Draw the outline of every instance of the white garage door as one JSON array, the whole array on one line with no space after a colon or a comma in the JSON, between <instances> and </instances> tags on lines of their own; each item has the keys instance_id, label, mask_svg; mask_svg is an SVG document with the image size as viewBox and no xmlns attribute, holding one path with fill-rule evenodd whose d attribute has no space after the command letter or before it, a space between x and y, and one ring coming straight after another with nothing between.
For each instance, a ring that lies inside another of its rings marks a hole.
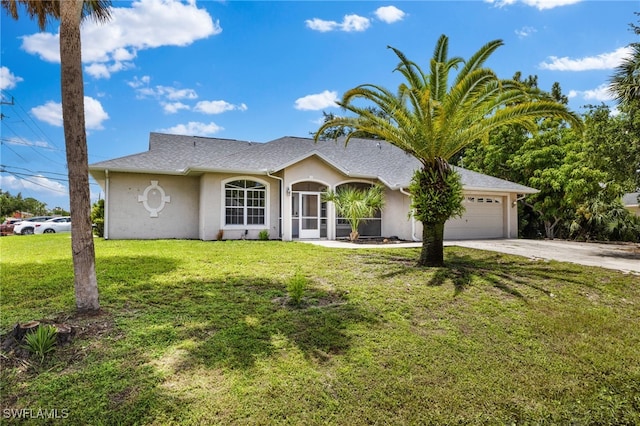
<instances>
[{"instance_id":1,"label":"white garage door","mask_svg":"<svg viewBox=\"0 0 640 426\"><path fill-rule=\"evenodd\" d=\"M463 204L466 210L462 217L450 220L446 223L444 235L445 239L469 239L492 238L501 238L505 237L504 197L480 195L469 195L464 198Z\"/></svg>"}]
</instances>

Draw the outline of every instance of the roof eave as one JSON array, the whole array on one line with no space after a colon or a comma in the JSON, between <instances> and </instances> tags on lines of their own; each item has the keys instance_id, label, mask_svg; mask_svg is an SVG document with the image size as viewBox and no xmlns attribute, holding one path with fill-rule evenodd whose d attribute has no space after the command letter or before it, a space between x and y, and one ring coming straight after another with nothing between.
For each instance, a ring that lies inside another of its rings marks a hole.
<instances>
[{"instance_id":1,"label":"roof eave","mask_svg":"<svg viewBox=\"0 0 640 426\"><path fill-rule=\"evenodd\" d=\"M510 193L525 194L527 195L539 193L540 191L536 189L532 188L499 188L483 187L479 187L467 186L463 185L463 190L470 191L488 192L503 193L507 192Z\"/></svg>"}]
</instances>

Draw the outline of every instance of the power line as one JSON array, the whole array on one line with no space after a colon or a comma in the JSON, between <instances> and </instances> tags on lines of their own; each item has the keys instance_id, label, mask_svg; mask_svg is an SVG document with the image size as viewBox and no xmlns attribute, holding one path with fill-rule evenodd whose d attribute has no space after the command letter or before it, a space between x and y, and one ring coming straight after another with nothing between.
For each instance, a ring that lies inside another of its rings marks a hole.
<instances>
[{"instance_id":1,"label":"power line","mask_svg":"<svg viewBox=\"0 0 640 426\"><path fill-rule=\"evenodd\" d=\"M19 175L34 178L45 178L51 180L65 183L69 183L68 176L65 174L48 171L34 171L30 169L19 167L0 164L0 172L5 172L11 174L15 176ZM100 186L97 183L89 182L92 186ZM29 174L17 171L12 170L22 170L28 172ZM54 177L56 176L64 176L62 177ZM51 175L53 176L46 176Z\"/></svg>"},{"instance_id":2,"label":"power line","mask_svg":"<svg viewBox=\"0 0 640 426\"><path fill-rule=\"evenodd\" d=\"M42 176L38 176L30 175L3 170L3 172L10 174L22 181L25 181L30 183L47 189L51 191L66 194L69 192L65 190L60 190L40 183L29 179L27 178L32 177L40 177Z\"/></svg>"},{"instance_id":3,"label":"power line","mask_svg":"<svg viewBox=\"0 0 640 426\"><path fill-rule=\"evenodd\" d=\"M66 152L60 146L49 137L32 117L24 108L15 97L5 90L3 91L6 95L11 96L12 103L5 103L13 106L12 111L17 114L17 119L15 122L23 124L37 138L44 138L49 146L56 147L50 150L54 152ZM49 161L56 162L52 159L44 155L34 148L34 144L28 142L21 136L4 120L2 120L3 125L7 127L20 141L22 145L30 147L33 150L43 156ZM63 163L57 162L57 164L64 165L66 166L66 156L55 155L64 162Z\"/></svg>"},{"instance_id":4,"label":"power line","mask_svg":"<svg viewBox=\"0 0 640 426\"><path fill-rule=\"evenodd\" d=\"M20 155L19 153L5 143L0 143L0 144L4 145L11 151L24 161L27 162L28 162L28 160Z\"/></svg>"}]
</instances>

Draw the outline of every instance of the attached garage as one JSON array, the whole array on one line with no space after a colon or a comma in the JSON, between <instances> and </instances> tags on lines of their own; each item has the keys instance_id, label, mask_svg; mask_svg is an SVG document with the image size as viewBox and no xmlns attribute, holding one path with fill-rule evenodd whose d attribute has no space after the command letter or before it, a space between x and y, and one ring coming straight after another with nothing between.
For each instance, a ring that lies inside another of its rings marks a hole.
<instances>
[{"instance_id":1,"label":"attached garage","mask_svg":"<svg viewBox=\"0 0 640 426\"><path fill-rule=\"evenodd\" d=\"M465 208L465 212L461 218L452 219L445 224L445 239L453 240L460 239L480 239L503 238L508 237L506 197L486 194L479 194L477 195L466 195L463 204Z\"/></svg>"}]
</instances>

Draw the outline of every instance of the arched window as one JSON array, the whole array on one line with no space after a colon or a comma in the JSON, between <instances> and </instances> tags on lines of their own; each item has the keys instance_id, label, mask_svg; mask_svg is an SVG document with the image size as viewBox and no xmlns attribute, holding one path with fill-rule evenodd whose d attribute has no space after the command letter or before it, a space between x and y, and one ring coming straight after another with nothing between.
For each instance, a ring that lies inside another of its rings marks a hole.
<instances>
[{"instance_id":1,"label":"arched window","mask_svg":"<svg viewBox=\"0 0 640 426\"><path fill-rule=\"evenodd\" d=\"M262 183L250 180L236 180L225 183L225 225L236 225L240 226L259 225L265 225L266 221L266 186Z\"/></svg>"}]
</instances>

